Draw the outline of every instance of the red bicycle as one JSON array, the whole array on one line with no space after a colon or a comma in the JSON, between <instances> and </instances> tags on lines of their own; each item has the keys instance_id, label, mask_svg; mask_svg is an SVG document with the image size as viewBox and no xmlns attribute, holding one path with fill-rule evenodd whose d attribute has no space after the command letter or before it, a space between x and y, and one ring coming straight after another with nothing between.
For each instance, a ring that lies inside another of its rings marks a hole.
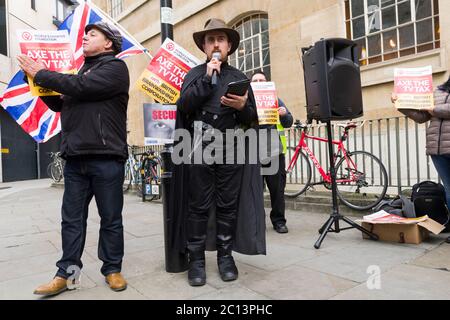
<instances>
[{"instance_id":1,"label":"red bicycle","mask_svg":"<svg viewBox=\"0 0 450 320\"><path fill-rule=\"evenodd\" d=\"M358 151L348 152L344 145L349 135L349 130L358 127L354 122L349 122L345 124L334 124L343 128L343 133L338 141L333 140L332 144L337 145L338 150L334 155L334 160L336 171L337 194L340 200L349 207L358 210L367 210L376 206L384 197L386 193L388 185L387 173L385 168L381 161L371 153L364 151ZM296 180L301 189L293 192L286 191L285 196L294 198L302 194L307 190L315 185L324 185L327 189L331 189L331 176L329 170L325 171L316 157L306 143L308 139L319 141L324 143L328 143L328 139L312 136L308 134L309 129L312 125L304 124L297 120L294 124L294 128L299 129L301 133L298 146L289 148L293 155L287 168L287 180ZM322 180L318 182L311 182L312 165L305 154L307 154L321 175Z\"/></svg>"}]
</instances>

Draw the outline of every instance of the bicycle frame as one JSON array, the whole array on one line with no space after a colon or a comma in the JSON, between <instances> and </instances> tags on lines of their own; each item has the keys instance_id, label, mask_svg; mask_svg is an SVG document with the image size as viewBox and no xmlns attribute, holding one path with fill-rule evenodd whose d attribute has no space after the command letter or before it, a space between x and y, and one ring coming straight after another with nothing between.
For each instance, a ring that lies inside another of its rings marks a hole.
<instances>
[{"instance_id":1,"label":"bicycle frame","mask_svg":"<svg viewBox=\"0 0 450 320\"><path fill-rule=\"evenodd\" d=\"M314 140L326 143L328 143L328 139L313 136L306 134L306 128L302 130L302 131L300 140L296 148L293 156L291 160L287 169L288 173L292 171L298 159L299 154L301 150L304 150L313 163L316 168L319 172L323 179L323 181L315 184L331 183L331 176L329 172L326 173L314 154L305 141L308 139ZM333 145L337 145L338 149L334 156L334 161L335 165L338 157L343 156L349 166L357 170L356 165L348 156L348 152L345 148L344 143L348 136L348 130L344 130L344 132L340 140L332 140ZM348 179L337 179L336 182L341 183L352 182L356 180L356 178L353 172L348 173L352 176Z\"/></svg>"}]
</instances>

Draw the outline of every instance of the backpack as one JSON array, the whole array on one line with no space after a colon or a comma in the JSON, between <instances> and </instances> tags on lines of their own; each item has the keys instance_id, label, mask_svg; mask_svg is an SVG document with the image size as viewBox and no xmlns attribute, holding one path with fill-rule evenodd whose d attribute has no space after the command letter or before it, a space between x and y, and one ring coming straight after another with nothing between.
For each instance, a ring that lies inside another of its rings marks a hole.
<instances>
[{"instance_id":1,"label":"backpack","mask_svg":"<svg viewBox=\"0 0 450 320\"><path fill-rule=\"evenodd\" d=\"M418 217L425 215L428 215L432 219L446 227L446 231L450 231L450 214L447 206L445 189L442 184L431 181L424 181L414 185L412 191L411 199L414 205L415 211Z\"/></svg>"},{"instance_id":2,"label":"backpack","mask_svg":"<svg viewBox=\"0 0 450 320\"><path fill-rule=\"evenodd\" d=\"M373 208L373 212L377 212L383 210L388 213L408 218L412 218L416 217L415 213L415 209L413 204L411 200L407 197L403 195L397 195L394 199L388 200L382 200L377 206Z\"/></svg>"}]
</instances>

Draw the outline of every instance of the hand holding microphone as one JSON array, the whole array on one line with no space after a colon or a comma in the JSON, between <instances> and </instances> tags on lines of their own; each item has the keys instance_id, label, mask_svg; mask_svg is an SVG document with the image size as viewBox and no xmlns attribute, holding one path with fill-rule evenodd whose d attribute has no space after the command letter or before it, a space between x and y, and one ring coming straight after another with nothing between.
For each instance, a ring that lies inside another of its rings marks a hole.
<instances>
[{"instance_id":1,"label":"hand holding microphone","mask_svg":"<svg viewBox=\"0 0 450 320\"><path fill-rule=\"evenodd\" d=\"M208 70L207 69L208 75L210 75L212 79L211 82L214 85L218 84L217 83L217 74L220 73L221 59L221 53L219 52L213 52L211 60L208 64L207 66Z\"/></svg>"}]
</instances>

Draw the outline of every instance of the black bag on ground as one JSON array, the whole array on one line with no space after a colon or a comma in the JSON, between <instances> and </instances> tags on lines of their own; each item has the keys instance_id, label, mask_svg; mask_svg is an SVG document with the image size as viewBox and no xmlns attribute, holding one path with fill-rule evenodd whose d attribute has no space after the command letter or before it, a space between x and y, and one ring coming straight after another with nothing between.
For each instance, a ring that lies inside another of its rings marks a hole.
<instances>
[{"instance_id":1,"label":"black bag on ground","mask_svg":"<svg viewBox=\"0 0 450 320\"><path fill-rule=\"evenodd\" d=\"M427 215L432 219L446 227L445 231L450 231L450 215L447 207L445 189L442 184L431 181L425 181L418 183L413 186L411 199L413 203L417 217Z\"/></svg>"}]
</instances>

